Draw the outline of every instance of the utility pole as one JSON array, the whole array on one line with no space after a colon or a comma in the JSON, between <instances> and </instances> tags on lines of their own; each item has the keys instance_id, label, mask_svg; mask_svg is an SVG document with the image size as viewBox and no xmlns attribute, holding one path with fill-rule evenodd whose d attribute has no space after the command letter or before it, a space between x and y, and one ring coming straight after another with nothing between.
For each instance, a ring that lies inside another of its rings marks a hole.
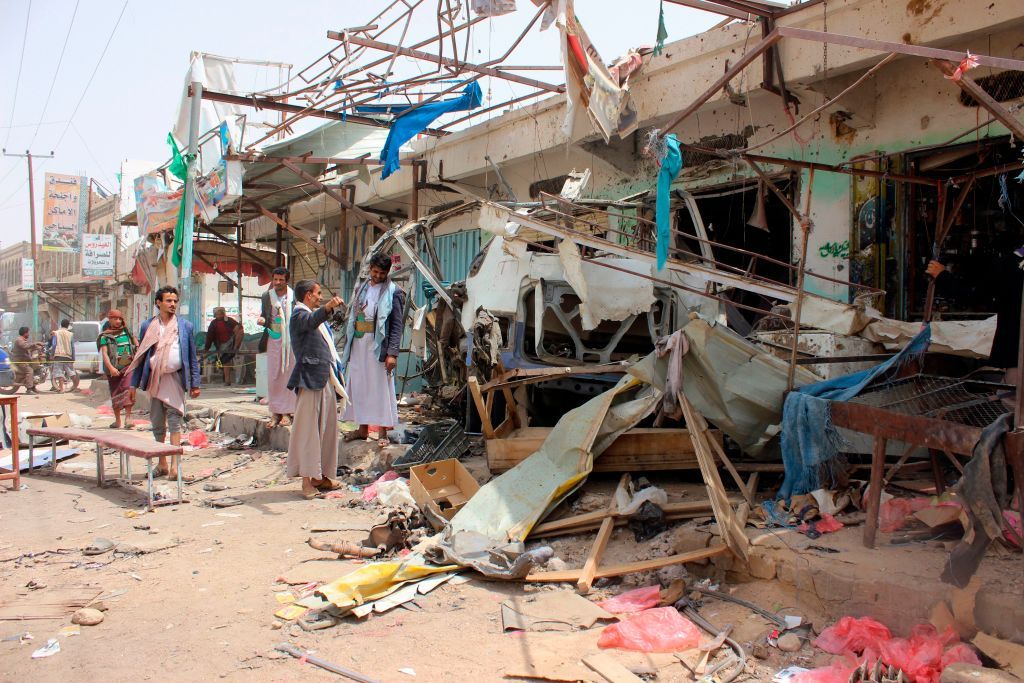
<instances>
[{"instance_id":1,"label":"utility pole","mask_svg":"<svg viewBox=\"0 0 1024 683\"><path fill-rule=\"evenodd\" d=\"M34 201L33 158L43 158L50 159L55 157L52 150L49 155L34 155L28 150L23 154L15 154L7 153L5 147L2 151L4 156L11 157L23 157L27 159L29 196L31 256L33 263L32 315L32 327L34 335L39 335L39 306L38 291L35 280L35 273L39 273L39 265L37 257L37 246Z\"/></svg>"}]
</instances>

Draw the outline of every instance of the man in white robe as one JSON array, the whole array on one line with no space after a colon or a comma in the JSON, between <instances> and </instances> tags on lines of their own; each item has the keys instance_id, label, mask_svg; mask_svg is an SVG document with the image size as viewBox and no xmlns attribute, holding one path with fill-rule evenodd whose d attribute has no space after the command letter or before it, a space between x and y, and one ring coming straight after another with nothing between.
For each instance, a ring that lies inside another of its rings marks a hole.
<instances>
[{"instance_id":1,"label":"man in white robe","mask_svg":"<svg viewBox=\"0 0 1024 683\"><path fill-rule=\"evenodd\" d=\"M261 315L256 322L264 328L264 335L260 345L265 347L267 358L268 392L267 403L271 418L270 428L280 425L289 425L294 414L296 403L296 394L286 387L296 361L290 343L289 324L295 299L293 290L288 285L289 272L287 268L280 267L273 269L271 289L264 293L262 297Z\"/></svg>"},{"instance_id":2,"label":"man in white robe","mask_svg":"<svg viewBox=\"0 0 1024 683\"><path fill-rule=\"evenodd\" d=\"M351 401L343 419L356 422L360 427L355 437L367 438L370 425L379 426L381 436L398 424L397 406L394 376L403 332L405 293L388 278L392 261L388 254L375 254L369 261L369 276L357 289L348 311L346 322L347 336L341 361L346 373L346 385Z\"/></svg>"}]
</instances>

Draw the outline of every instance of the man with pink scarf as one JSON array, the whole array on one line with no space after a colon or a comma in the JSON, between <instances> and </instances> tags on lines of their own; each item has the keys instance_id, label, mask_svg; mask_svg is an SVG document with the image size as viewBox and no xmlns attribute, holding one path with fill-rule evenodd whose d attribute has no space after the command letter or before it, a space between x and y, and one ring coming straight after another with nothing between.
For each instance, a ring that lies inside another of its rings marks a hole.
<instances>
[{"instance_id":1,"label":"man with pink scarf","mask_svg":"<svg viewBox=\"0 0 1024 683\"><path fill-rule=\"evenodd\" d=\"M151 401L150 413L154 438L162 443L169 431L171 444L177 445L181 443L182 424L184 419L186 394L195 399L200 393L200 371L194 339L193 327L189 321L177 318L178 292L174 287L166 286L156 291L155 299L159 314L142 324L139 336L141 341L133 362L126 371L132 373L132 399L136 388L141 388L149 393ZM177 479L178 459L176 455L170 468L165 457L160 458L157 474L167 474L169 479Z\"/></svg>"}]
</instances>

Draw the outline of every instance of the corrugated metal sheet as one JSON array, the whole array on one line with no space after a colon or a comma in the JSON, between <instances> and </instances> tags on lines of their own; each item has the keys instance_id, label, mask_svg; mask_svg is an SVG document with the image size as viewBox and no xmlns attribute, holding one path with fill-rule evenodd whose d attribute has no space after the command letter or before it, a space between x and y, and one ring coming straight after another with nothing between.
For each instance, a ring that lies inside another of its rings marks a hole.
<instances>
[{"instance_id":1,"label":"corrugated metal sheet","mask_svg":"<svg viewBox=\"0 0 1024 683\"><path fill-rule=\"evenodd\" d=\"M478 228L435 237L435 250L440 261L442 273L442 280L448 282L457 282L466 278L473 259L481 249L481 232ZM418 307L426 303L422 288L423 279L422 275L417 274L415 300ZM420 246L420 256L426 263L431 264L430 258L424 246Z\"/></svg>"}]
</instances>

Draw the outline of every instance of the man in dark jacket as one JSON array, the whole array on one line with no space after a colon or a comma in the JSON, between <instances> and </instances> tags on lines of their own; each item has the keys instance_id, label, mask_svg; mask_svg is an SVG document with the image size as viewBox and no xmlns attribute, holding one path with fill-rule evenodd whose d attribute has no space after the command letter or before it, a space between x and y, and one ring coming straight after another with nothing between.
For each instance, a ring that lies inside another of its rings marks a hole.
<instances>
[{"instance_id":1,"label":"man in dark jacket","mask_svg":"<svg viewBox=\"0 0 1024 683\"><path fill-rule=\"evenodd\" d=\"M330 313L344 302L338 297L333 297L321 307L321 287L312 280L301 280L294 287L295 301L289 323L290 342L296 361L287 386L297 394L294 420L290 435L287 462L287 475L293 477L302 476L302 495L308 499L316 497L318 490L336 489L340 485L329 477L337 471L338 408L336 394L346 398L345 392L340 383L339 360L330 331L325 324Z\"/></svg>"},{"instance_id":2,"label":"man in dark jacket","mask_svg":"<svg viewBox=\"0 0 1024 683\"><path fill-rule=\"evenodd\" d=\"M376 254L370 258L368 279L360 284L350 305L346 322L347 336L342 362L346 370L347 386L353 400L344 418L359 423L358 438L367 438L370 424L380 426L380 438L398 422L394 376L403 332L405 293L388 278L392 260L388 254Z\"/></svg>"}]
</instances>

